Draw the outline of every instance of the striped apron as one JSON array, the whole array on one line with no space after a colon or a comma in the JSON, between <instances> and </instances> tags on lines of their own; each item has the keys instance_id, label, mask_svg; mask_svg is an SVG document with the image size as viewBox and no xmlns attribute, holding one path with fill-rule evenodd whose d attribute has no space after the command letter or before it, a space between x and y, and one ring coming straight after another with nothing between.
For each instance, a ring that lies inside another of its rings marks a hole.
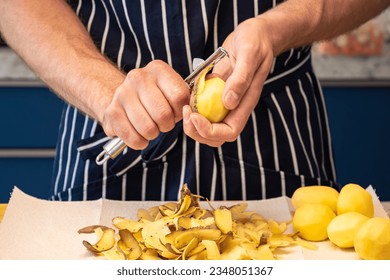
<instances>
[{"instance_id":1,"label":"striped apron","mask_svg":"<svg viewBox=\"0 0 390 280\"><path fill-rule=\"evenodd\" d=\"M240 200L263 199L285 195L290 196L296 188L305 185L327 185L336 187L331 142L324 100L320 86L311 66L311 46L305 46L287 51L274 59L271 71L266 81L258 104L252 113L243 131L236 141L227 143L216 149L196 142L184 134L181 121L171 132L161 134L142 151L126 148L122 154L100 166L95 163L96 156L102 151L102 147L109 139L97 122L70 105L65 105L60 125L52 188L52 200L91 200L101 198L120 200L176 200L182 183L187 183L191 191L213 200ZM216 49L240 22L264 12L278 4L270 0L139 0L135 1L91 0L70 0L69 3L85 25L99 49L121 69L127 72L134 68L142 67L155 58L164 60L185 78L191 71L193 58L206 58Z\"/></svg>"}]
</instances>

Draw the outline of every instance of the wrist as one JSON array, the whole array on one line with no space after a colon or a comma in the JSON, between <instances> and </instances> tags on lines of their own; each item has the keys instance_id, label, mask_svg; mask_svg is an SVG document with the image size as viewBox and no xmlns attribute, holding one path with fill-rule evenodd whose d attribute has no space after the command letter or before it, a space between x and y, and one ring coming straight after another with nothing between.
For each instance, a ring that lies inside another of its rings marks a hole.
<instances>
[{"instance_id":1,"label":"wrist","mask_svg":"<svg viewBox=\"0 0 390 280\"><path fill-rule=\"evenodd\" d=\"M99 54L93 57L86 55L79 57L78 58L79 63L74 65L71 71L67 72L66 76L67 78L65 82L60 82L56 79L47 83L52 85L54 90L69 103L85 114L101 123L103 122L103 118L104 112L111 102L114 94L117 88L125 79L125 74L109 61Z\"/></svg>"},{"instance_id":2,"label":"wrist","mask_svg":"<svg viewBox=\"0 0 390 280\"><path fill-rule=\"evenodd\" d=\"M102 71L98 71L98 73L94 73L86 82L85 86L85 90L82 90L81 93L86 92L88 95L86 100L88 102L85 104L88 116L89 115L100 123L103 123L104 117L104 113L107 108L111 102L114 94L118 87L122 84L125 79L125 74L112 65L105 65L105 67L101 67Z\"/></svg>"}]
</instances>

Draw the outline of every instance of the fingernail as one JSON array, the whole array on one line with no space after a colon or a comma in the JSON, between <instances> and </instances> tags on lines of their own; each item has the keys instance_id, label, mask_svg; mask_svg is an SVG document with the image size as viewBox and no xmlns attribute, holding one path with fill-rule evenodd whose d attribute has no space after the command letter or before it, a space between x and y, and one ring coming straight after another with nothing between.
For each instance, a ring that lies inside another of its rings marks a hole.
<instances>
[{"instance_id":1,"label":"fingernail","mask_svg":"<svg viewBox=\"0 0 390 280\"><path fill-rule=\"evenodd\" d=\"M190 111L187 109L189 108L183 107L183 120L184 122L188 122L190 115Z\"/></svg>"}]
</instances>

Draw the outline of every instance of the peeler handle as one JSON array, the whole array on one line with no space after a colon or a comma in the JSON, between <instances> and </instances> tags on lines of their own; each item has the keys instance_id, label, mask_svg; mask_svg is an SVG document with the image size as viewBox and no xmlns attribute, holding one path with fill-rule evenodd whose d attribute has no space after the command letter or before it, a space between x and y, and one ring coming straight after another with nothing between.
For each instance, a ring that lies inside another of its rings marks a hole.
<instances>
[{"instance_id":1,"label":"peeler handle","mask_svg":"<svg viewBox=\"0 0 390 280\"><path fill-rule=\"evenodd\" d=\"M116 158L126 147L126 144L120 138L116 137L109 141L103 146L103 150L96 158L96 162L98 165L102 165L111 158L112 159Z\"/></svg>"}]
</instances>

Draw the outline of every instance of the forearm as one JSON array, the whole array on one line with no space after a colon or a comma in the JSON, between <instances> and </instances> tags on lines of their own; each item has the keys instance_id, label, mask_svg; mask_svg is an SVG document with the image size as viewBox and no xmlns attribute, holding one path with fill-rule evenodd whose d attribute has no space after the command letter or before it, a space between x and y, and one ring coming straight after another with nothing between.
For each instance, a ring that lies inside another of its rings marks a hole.
<instances>
[{"instance_id":1,"label":"forearm","mask_svg":"<svg viewBox=\"0 0 390 280\"><path fill-rule=\"evenodd\" d=\"M351 30L357 27L366 21L374 17L390 5L390 0L374 0L370 1L350 0L289 0L268 11L257 18L266 22L273 46L274 54L276 55L290 48L310 44L317 41L329 39L336 36Z\"/></svg>"},{"instance_id":2,"label":"forearm","mask_svg":"<svg viewBox=\"0 0 390 280\"><path fill-rule=\"evenodd\" d=\"M61 0L44 1L38 0L0 0L0 9L2 13L0 20L0 30L7 42L26 62L39 77L62 98L97 120L102 121L102 113L108 105L117 86L123 81L125 76L98 51L89 36L84 27L65 1Z\"/></svg>"}]
</instances>

